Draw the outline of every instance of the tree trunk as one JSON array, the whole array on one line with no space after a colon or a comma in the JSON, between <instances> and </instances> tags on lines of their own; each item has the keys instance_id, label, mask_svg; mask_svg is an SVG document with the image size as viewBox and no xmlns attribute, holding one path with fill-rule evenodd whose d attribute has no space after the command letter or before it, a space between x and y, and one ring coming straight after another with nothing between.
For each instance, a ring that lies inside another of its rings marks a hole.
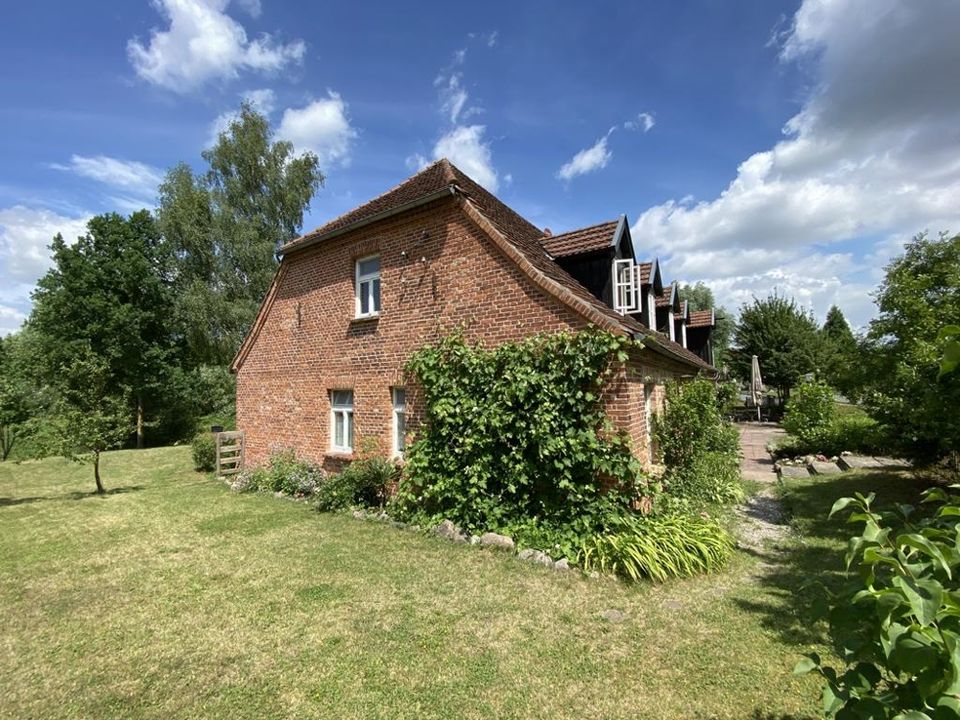
<instances>
[{"instance_id":1,"label":"tree trunk","mask_svg":"<svg viewBox=\"0 0 960 720\"><path fill-rule=\"evenodd\" d=\"M138 394L137 397L136 425L136 445L137 449L143 449L144 445L144 413L142 396Z\"/></svg>"},{"instance_id":2,"label":"tree trunk","mask_svg":"<svg viewBox=\"0 0 960 720\"><path fill-rule=\"evenodd\" d=\"M99 451L94 451L93 456L94 472L97 491L98 494L104 494L105 490L100 476L99 465L100 455Z\"/></svg>"}]
</instances>

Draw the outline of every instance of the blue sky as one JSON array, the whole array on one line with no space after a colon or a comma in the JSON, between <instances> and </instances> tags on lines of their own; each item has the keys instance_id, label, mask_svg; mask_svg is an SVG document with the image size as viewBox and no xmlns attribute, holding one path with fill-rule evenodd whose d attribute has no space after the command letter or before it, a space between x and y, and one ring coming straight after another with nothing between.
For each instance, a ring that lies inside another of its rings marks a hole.
<instances>
[{"instance_id":1,"label":"blue sky","mask_svg":"<svg viewBox=\"0 0 960 720\"><path fill-rule=\"evenodd\" d=\"M640 255L660 257L668 279L705 280L729 308L775 289L792 294L820 317L837 301L857 326L872 314L869 296L890 256L917 230L960 229L960 99L948 88L960 55L953 33L960 24L960 4L950 0L790 0L599 3L296 3L279 0L172 0L74 3L39 1L6 5L0 25L0 299L0 333L14 330L29 311L29 291L48 264L46 245L57 230L74 238L91 214L153 205L155 185L166 169L182 159L201 168L200 152L245 96L267 113L278 135L319 154L327 179L305 223L306 230L380 193L439 155L445 155L536 224L557 232L627 214Z\"/></svg>"}]
</instances>

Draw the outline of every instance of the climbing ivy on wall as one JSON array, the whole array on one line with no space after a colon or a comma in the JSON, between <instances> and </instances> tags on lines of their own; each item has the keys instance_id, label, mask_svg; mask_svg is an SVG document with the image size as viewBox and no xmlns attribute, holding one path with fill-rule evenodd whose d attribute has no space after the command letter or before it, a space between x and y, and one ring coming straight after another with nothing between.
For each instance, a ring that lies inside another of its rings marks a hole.
<instances>
[{"instance_id":1,"label":"climbing ivy on wall","mask_svg":"<svg viewBox=\"0 0 960 720\"><path fill-rule=\"evenodd\" d=\"M394 506L402 515L452 519L465 530L478 531L506 528L532 521L556 528L568 523L587 524L614 505L625 506L642 480L640 465L631 452L629 438L606 419L601 400L603 386L637 343L627 338L592 329L576 333L543 334L490 349L469 345L458 332L415 353L406 366L421 388L424 418L416 440L407 451L406 469ZM607 494L602 489L612 483L616 488Z\"/></svg>"}]
</instances>

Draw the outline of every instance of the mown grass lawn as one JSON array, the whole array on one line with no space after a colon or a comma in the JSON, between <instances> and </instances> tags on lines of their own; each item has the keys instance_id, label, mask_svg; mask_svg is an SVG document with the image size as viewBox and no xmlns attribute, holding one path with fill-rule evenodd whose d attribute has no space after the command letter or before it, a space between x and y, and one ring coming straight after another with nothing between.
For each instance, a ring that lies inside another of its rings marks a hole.
<instances>
[{"instance_id":1,"label":"mown grass lawn","mask_svg":"<svg viewBox=\"0 0 960 720\"><path fill-rule=\"evenodd\" d=\"M187 447L108 453L102 465L109 496L91 496L91 469L57 459L0 467L0 716L22 718L492 718L783 718L815 715L817 681L790 675L798 656L823 640L802 616L808 581L839 568L843 527L822 520L833 499L857 484L883 482L901 492L904 482L859 476L799 483L787 493L802 539L787 546L788 564L770 571L765 558L740 554L727 572L668 584L631 586L533 567L509 557L346 516L319 515L306 506L265 495L238 495L191 469ZM608 608L625 612L626 620L613 624L600 616Z\"/></svg>"}]
</instances>

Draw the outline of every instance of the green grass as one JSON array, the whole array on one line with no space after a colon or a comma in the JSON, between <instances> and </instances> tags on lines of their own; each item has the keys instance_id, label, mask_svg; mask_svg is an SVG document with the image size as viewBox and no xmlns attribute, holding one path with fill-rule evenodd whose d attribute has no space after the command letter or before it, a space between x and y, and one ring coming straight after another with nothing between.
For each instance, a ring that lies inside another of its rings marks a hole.
<instances>
[{"instance_id":1,"label":"green grass","mask_svg":"<svg viewBox=\"0 0 960 720\"><path fill-rule=\"evenodd\" d=\"M797 718L815 716L817 681L790 675L799 654L823 642L801 619L804 583L839 566L843 542L837 524L821 521L834 498L868 476L799 484L787 493L802 540L786 546L790 565L780 573L763 569L769 559L740 553L723 573L659 585L596 580L524 564L511 557L340 515L319 515L306 506L267 495L238 495L190 469L188 447L109 453L102 462L108 496L92 496L92 469L59 459L0 465L0 649L0 717L249 718ZM608 608L623 611L627 619L614 625L600 616Z\"/></svg>"}]
</instances>

